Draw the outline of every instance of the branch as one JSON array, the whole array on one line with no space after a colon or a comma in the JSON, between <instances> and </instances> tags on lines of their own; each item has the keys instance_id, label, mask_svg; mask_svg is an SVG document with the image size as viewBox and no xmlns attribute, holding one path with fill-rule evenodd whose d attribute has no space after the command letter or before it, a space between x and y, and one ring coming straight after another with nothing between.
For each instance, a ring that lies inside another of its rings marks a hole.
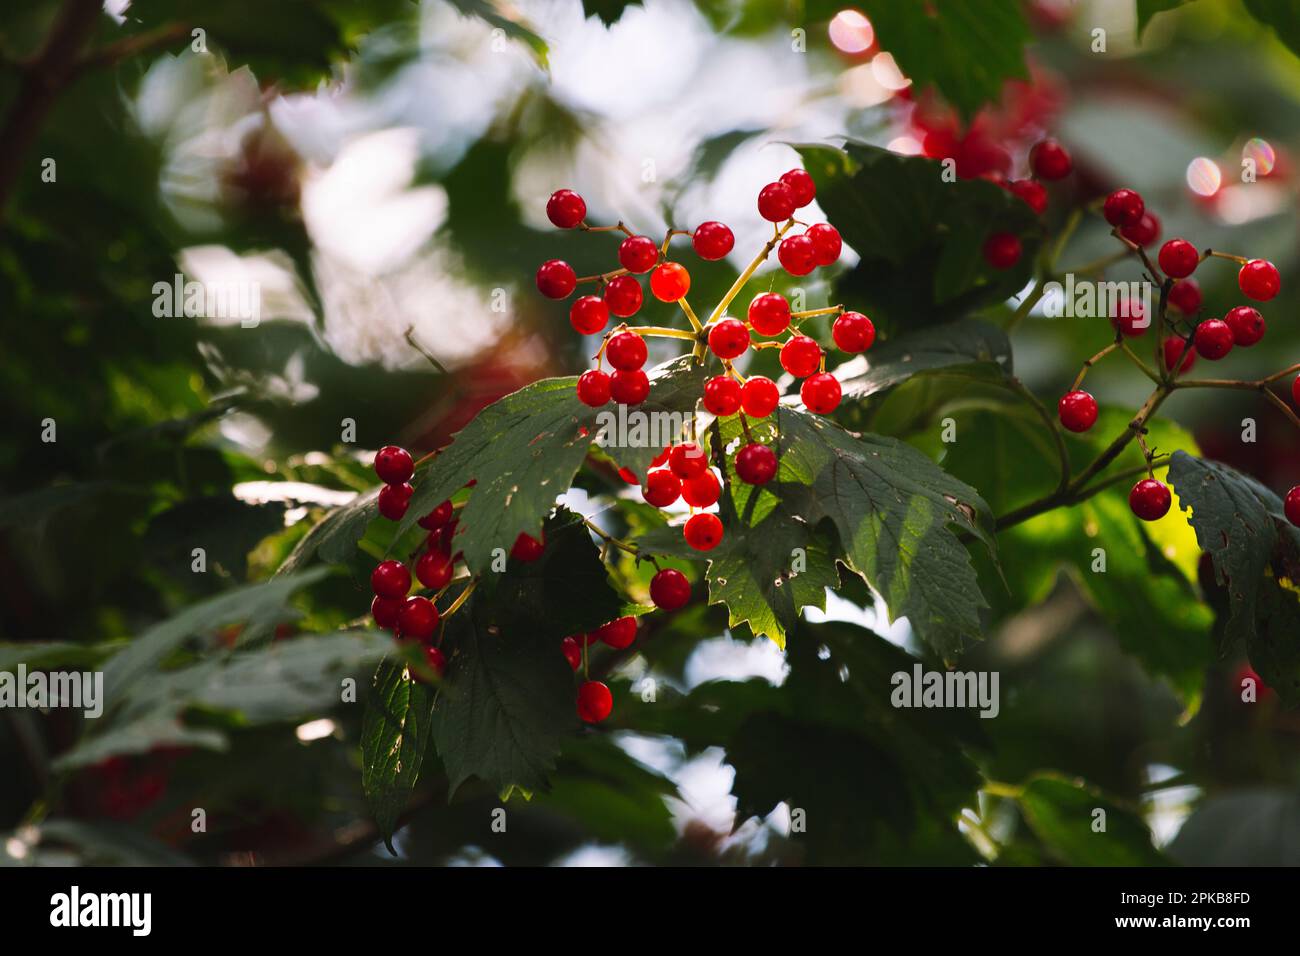
<instances>
[{"instance_id":1,"label":"branch","mask_svg":"<svg viewBox=\"0 0 1300 956\"><path fill-rule=\"evenodd\" d=\"M42 49L22 67L23 77L14 104L0 132L0 221L24 162L60 92L76 76L76 59L92 35L102 11L102 0L65 0Z\"/></svg>"}]
</instances>

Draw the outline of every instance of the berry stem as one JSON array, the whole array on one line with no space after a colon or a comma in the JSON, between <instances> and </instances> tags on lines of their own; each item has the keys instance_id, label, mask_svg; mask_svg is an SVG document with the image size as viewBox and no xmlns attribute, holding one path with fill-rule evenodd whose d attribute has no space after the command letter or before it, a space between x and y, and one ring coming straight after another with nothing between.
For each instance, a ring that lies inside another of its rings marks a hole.
<instances>
[{"instance_id":1,"label":"berry stem","mask_svg":"<svg viewBox=\"0 0 1300 956\"><path fill-rule=\"evenodd\" d=\"M408 326L404 334L406 341L428 361L442 374L447 374L446 368L430 353L419 343L415 337L413 326Z\"/></svg>"},{"instance_id":2,"label":"berry stem","mask_svg":"<svg viewBox=\"0 0 1300 956\"><path fill-rule=\"evenodd\" d=\"M1046 292L1047 278L1041 278L1036 283L1033 289L1021 301L1012 317L1007 324L1006 330L1009 334L1026 318L1036 304L1042 299Z\"/></svg>"},{"instance_id":3,"label":"berry stem","mask_svg":"<svg viewBox=\"0 0 1300 956\"><path fill-rule=\"evenodd\" d=\"M607 283L612 278L621 275L629 274L629 270L625 268L621 268L603 273L579 277L576 278L575 283L580 284L595 282Z\"/></svg>"},{"instance_id":4,"label":"berry stem","mask_svg":"<svg viewBox=\"0 0 1300 956\"><path fill-rule=\"evenodd\" d=\"M1202 254L1202 261L1207 258L1212 257L1227 259L1235 262L1241 265L1245 265L1249 260L1245 257L1222 252L1210 249L1206 249Z\"/></svg>"},{"instance_id":5,"label":"berry stem","mask_svg":"<svg viewBox=\"0 0 1300 956\"><path fill-rule=\"evenodd\" d=\"M720 319L729 305L742 290L749 280L757 270L770 255L783 236L795 223L792 218L780 227L774 226L774 237L770 239L736 280L711 313L705 325L710 326Z\"/></svg>"},{"instance_id":6,"label":"berry stem","mask_svg":"<svg viewBox=\"0 0 1300 956\"><path fill-rule=\"evenodd\" d=\"M1071 464L1067 447L1057 419L1053 417L1040 400L1018 379L1014 378L1010 380L1009 387L1027 401L1051 433L1058 457L1060 472L1057 494L1061 492L1068 486L1071 473Z\"/></svg>"},{"instance_id":7,"label":"berry stem","mask_svg":"<svg viewBox=\"0 0 1300 956\"><path fill-rule=\"evenodd\" d=\"M1119 343L1119 346L1122 351L1138 369L1156 385L1161 385L1161 380L1157 374L1144 362L1137 355L1126 343Z\"/></svg>"},{"instance_id":8,"label":"berry stem","mask_svg":"<svg viewBox=\"0 0 1300 956\"><path fill-rule=\"evenodd\" d=\"M822 315L837 314L844 312L844 307L841 303L837 305L824 308L793 312L789 315L793 324L796 320L800 320L811 317Z\"/></svg>"},{"instance_id":9,"label":"berry stem","mask_svg":"<svg viewBox=\"0 0 1300 956\"><path fill-rule=\"evenodd\" d=\"M589 519L584 517L583 521L590 531L607 543L631 555L639 560L644 557L654 563L652 558L642 553L637 547L613 536L606 532Z\"/></svg>"},{"instance_id":10,"label":"berry stem","mask_svg":"<svg viewBox=\"0 0 1300 956\"><path fill-rule=\"evenodd\" d=\"M1078 391L1089 369L1121 345L1121 342L1113 342L1099 351L1095 354L1083 362L1079 373L1072 385L1070 391Z\"/></svg>"},{"instance_id":11,"label":"berry stem","mask_svg":"<svg viewBox=\"0 0 1300 956\"><path fill-rule=\"evenodd\" d=\"M704 328L693 310L684 296L676 301L686 315L696 333L702 332ZM689 338L696 338L697 336L693 335Z\"/></svg>"},{"instance_id":12,"label":"berry stem","mask_svg":"<svg viewBox=\"0 0 1300 956\"><path fill-rule=\"evenodd\" d=\"M675 236L688 236L692 234L684 230L669 229L666 234L660 250L661 254L666 256L671 240Z\"/></svg>"},{"instance_id":13,"label":"berry stem","mask_svg":"<svg viewBox=\"0 0 1300 956\"><path fill-rule=\"evenodd\" d=\"M644 337L661 337L688 340L694 342L698 337L696 333L674 328L649 326L631 326L626 330Z\"/></svg>"},{"instance_id":14,"label":"berry stem","mask_svg":"<svg viewBox=\"0 0 1300 956\"><path fill-rule=\"evenodd\" d=\"M442 613L441 618L444 620L453 614L463 606L477 586L477 579L469 581L469 583L452 604Z\"/></svg>"},{"instance_id":15,"label":"berry stem","mask_svg":"<svg viewBox=\"0 0 1300 956\"><path fill-rule=\"evenodd\" d=\"M604 226L591 226L584 222L579 225L580 231L595 233L617 231L623 232L626 236L631 237L636 234L621 220L616 225Z\"/></svg>"}]
</instances>

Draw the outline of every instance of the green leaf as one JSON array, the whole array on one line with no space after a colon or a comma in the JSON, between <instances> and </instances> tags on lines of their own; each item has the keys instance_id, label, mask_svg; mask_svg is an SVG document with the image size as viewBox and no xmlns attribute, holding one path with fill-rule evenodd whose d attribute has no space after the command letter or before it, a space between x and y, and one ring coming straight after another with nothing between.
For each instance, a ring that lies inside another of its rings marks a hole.
<instances>
[{"instance_id":1,"label":"green leaf","mask_svg":"<svg viewBox=\"0 0 1300 956\"><path fill-rule=\"evenodd\" d=\"M45 820L37 826L42 847L52 844L65 844L77 848L83 865L148 866L192 866L193 862L164 843L133 826L105 821L87 822L68 819L54 818Z\"/></svg>"},{"instance_id":2,"label":"green leaf","mask_svg":"<svg viewBox=\"0 0 1300 956\"><path fill-rule=\"evenodd\" d=\"M693 416L709 375L704 364L695 362L690 355L684 355L661 366L652 373L651 390L646 401L630 410L621 405L617 410L604 409L597 416L596 442L621 465L630 468L643 482L653 459L668 445L683 439L682 429ZM643 433L618 425L629 412L637 415L636 421L644 421L648 423Z\"/></svg>"},{"instance_id":3,"label":"green leaf","mask_svg":"<svg viewBox=\"0 0 1300 956\"><path fill-rule=\"evenodd\" d=\"M499 793L515 786L537 791L545 790L563 738L574 730L577 722L572 673L553 636L538 628L505 629L498 624L492 607L474 597L447 621L443 647L448 656L448 667L433 714L433 738L449 778L449 797L468 777L477 776Z\"/></svg>"},{"instance_id":4,"label":"green leaf","mask_svg":"<svg viewBox=\"0 0 1300 956\"><path fill-rule=\"evenodd\" d=\"M953 321L1017 294L1029 281L1043 226L1026 203L983 178L945 182L944 168L937 160L902 155L877 147L850 142L842 149L812 145L798 146L806 167L816 180L819 204L847 242L860 256L860 262L836 281L836 296L869 314L885 334ZM1020 237L1024 252L1011 269L995 270L979 254L985 240L996 232L1010 232Z\"/></svg>"},{"instance_id":5,"label":"green leaf","mask_svg":"<svg viewBox=\"0 0 1300 956\"><path fill-rule=\"evenodd\" d=\"M239 621L254 621L282 613L289 598L296 591L320 579L327 573L326 569L315 569L302 574L278 578L268 582L238 588L208 600L190 606L172 618L153 627L132 641L110 659L104 667L106 707L120 700L137 680L160 664L162 660L188 638Z\"/></svg>"},{"instance_id":6,"label":"green leaf","mask_svg":"<svg viewBox=\"0 0 1300 956\"><path fill-rule=\"evenodd\" d=\"M985 605L968 552L949 526L954 524L978 537L993 552L989 507L974 489L944 472L920 452L894 439L873 435L856 436L823 419L784 406L775 412L780 462L776 492L792 510L813 524L826 517L834 523L850 566L883 597L892 620L906 615L918 636L947 660L957 655L965 642L980 637L979 610Z\"/></svg>"},{"instance_id":7,"label":"green leaf","mask_svg":"<svg viewBox=\"0 0 1300 956\"><path fill-rule=\"evenodd\" d=\"M969 120L985 103L1000 102L1003 82L1010 78L1028 78L1023 49L1032 37L1020 3L1015 0L982 0L978 3L934 3L923 0L867 0L862 5L873 26L881 48L889 51L917 89L933 86Z\"/></svg>"},{"instance_id":8,"label":"green leaf","mask_svg":"<svg viewBox=\"0 0 1300 956\"><path fill-rule=\"evenodd\" d=\"M171 571L174 576L192 578L192 548L203 547L209 567L221 569L238 581L246 577L248 552L262 539L284 528L285 505L280 502L248 504L230 495L190 498L154 516L145 533L144 542L151 560Z\"/></svg>"},{"instance_id":9,"label":"green leaf","mask_svg":"<svg viewBox=\"0 0 1300 956\"><path fill-rule=\"evenodd\" d=\"M583 0L583 13L587 17L597 16L604 25L608 26L618 21L629 6L641 6L640 0Z\"/></svg>"},{"instance_id":10,"label":"green leaf","mask_svg":"<svg viewBox=\"0 0 1300 956\"><path fill-rule=\"evenodd\" d=\"M1202 550L1210 553L1218 580L1227 585L1231 612L1225 627L1225 638L1249 640L1255 630L1258 594L1278 543L1276 523L1282 512L1282 502L1273 493L1253 479L1219 463L1197 458L1181 450L1173 454L1169 469L1169 478L1177 494L1180 509L1191 512L1190 520Z\"/></svg>"},{"instance_id":11,"label":"green leaf","mask_svg":"<svg viewBox=\"0 0 1300 956\"><path fill-rule=\"evenodd\" d=\"M577 400L575 377L537 381L487 407L413 480L417 488L397 534L405 532L420 517L471 482L476 481L459 521L456 547L464 552L466 563L476 573L488 568L497 547L508 553L521 531L536 536L558 497L568 491L594 440L605 426L613 426L608 440L619 437L619 413L611 405L599 413ZM686 355L655 370L648 400L633 410L653 426L664 412L680 413L693 408L702 390L704 371ZM631 447L609 444L605 450L643 476L651 459L663 449L655 433L666 429L652 427Z\"/></svg>"},{"instance_id":12,"label":"green leaf","mask_svg":"<svg viewBox=\"0 0 1300 956\"><path fill-rule=\"evenodd\" d=\"M546 69L548 60L548 47L546 43L521 16L514 5L493 0L449 0L463 15L479 17L493 27L503 30L508 37L520 41L529 48L540 66Z\"/></svg>"},{"instance_id":13,"label":"green leaf","mask_svg":"<svg viewBox=\"0 0 1300 956\"><path fill-rule=\"evenodd\" d=\"M964 319L954 322L902 334L879 344L869 354L867 372L840 381L845 398L865 398L920 375L937 372L968 375L982 379L1002 379L1012 374L1012 358L1009 340L1002 329L980 320Z\"/></svg>"},{"instance_id":14,"label":"green leaf","mask_svg":"<svg viewBox=\"0 0 1300 956\"><path fill-rule=\"evenodd\" d=\"M433 707L434 689L413 679L401 659L386 659L375 671L362 720L361 734L362 784L368 807L390 851L394 853L391 841L392 834L417 782L428 741Z\"/></svg>"},{"instance_id":15,"label":"green leaf","mask_svg":"<svg viewBox=\"0 0 1300 956\"><path fill-rule=\"evenodd\" d=\"M541 636L554 638L555 646L565 636L594 629L627 613L624 601L611 585L606 567L581 516L560 507L544 526L546 548L541 558L533 562L511 560L504 574L485 575L479 582L476 598L481 605L491 604L496 625L507 629L529 630Z\"/></svg>"},{"instance_id":16,"label":"green leaf","mask_svg":"<svg viewBox=\"0 0 1300 956\"><path fill-rule=\"evenodd\" d=\"M1246 10L1258 21L1273 29L1280 41L1295 55L1300 55L1300 6L1293 0L1243 0Z\"/></svg>"},{"instance_id":17,"label":"green leaf","mask_svg":"<svg viewBox=\"0 0 1300 956\"><path fill-rule=\"evenodd\" d=\"M539 536L544 516L551 511L558 496L568 490L589 449L596 412L577 400L575 377L540 380L497 401L480 412L415 478L416 488L406 515L399 524L398 536L435 507L473 481L477 481L459 519L456 548L464 552L466 563L475 574L488 568L497 547L508 553L521 532Z\"/></svg>"},{"instance_id":18,"label":"green leaf","mask_svg":"<svg viewBox=\"0 0 1300 956\"><path fill-rule=\"evenodd\" d=\"M376 488L350 502L330 511L308 531L276 573L277 577L294 573L307 565L317 556L330 564L345 564L355 555L357 543L365 536L368 527L378 516L377 498L380 489Z\"/></svg>"},{"instance_id":19,"label":"green leaf","mask_svg":"<svg viewBox=\"0 0 1300 956\"><path fill-rule=\"evenodd\" d=\"M1073 865L1092 866L1163 866L1169 863L1153 846L1149 829L1137 813L1120 805L1079 781L1050 774L1039 774L1027 781L1017 799L1026 820L1036 835L1061 862ZM1094 830L1097 808L1105 811L1105 831Z\"/></svg>"},{"instance_id":20,"label":"green leaf","mask_svg":"<svg viewBox=\"0 0 1300 956\"><path fill-rule=\"evenodd\" d=\"M122 721L84 740L51 762L52 769L59 772L97 764L112 756L144 754L158 747L198 747L221 751L228 748L227 736L219 730L204 728L191 728L184 725L175 712L161 711L150 711L135 719Z\"/></svg>"}]
</instances>

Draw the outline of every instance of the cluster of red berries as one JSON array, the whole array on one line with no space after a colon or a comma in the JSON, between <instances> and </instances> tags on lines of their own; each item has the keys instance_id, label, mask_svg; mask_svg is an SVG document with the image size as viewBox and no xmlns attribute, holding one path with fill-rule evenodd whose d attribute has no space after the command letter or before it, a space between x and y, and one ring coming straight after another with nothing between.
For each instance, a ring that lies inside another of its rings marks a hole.
<instances>
[{"instance_id":1,"label":"cluster of red berries","mask_svg":"<svg viewBox=\"0 0 1300 956\"><path fill-rule=\"evenodd\" d=\"M410 569L402 560L390 559L380 562L370 576L374 596L371 606L372 617L379 627L393 632L398 641L415 641L421 645L427 667L441 677L447 660L435 641L442 617L434 601L450 583L461 555L453 552L453 539L459 527L452 501L446 500L418 520L417 524L428 533ZM374 470L384 484L378 496L379 511L384 518L399 521L406 513L413 490L409 482L416 466L409 452L397 446L385 446L375 455ZM522 561L535 561L544 554L544 543L523 532L512 545L511 556ZM413 582L412 569L419 586L433 593L433 598L410 594ZM411 671L415 679L422 679L417 672Z\"/></svg>"},{"instance_id":2,"label":"cluster of red berries","mask_svg":"<svg viewBox=\"0 0 1300 956\"><path fill-rule=\"evenodd\" d=\"M574 673L582 668L586 677L586 649L592 644L599 641L615 649L622 650L631 646L637 638L638 624L636 617L625 616L605 624L591 632L565 637L561 643L561 651ZM588 723L597 723L606 719L612 711L613 700L611 692L607 685L597 680L585 679L578 689L577 708L579 718Z\"/></svg>"},{"instance_id":3,"label":"cluster of red berries","mask_svg":"<svg viewBox=\"0 0 1300 956\"><path fill-rule=\"evenodd\" d=\"M1036 214L1041 215L1047 210L1048 194L1043 182L1063 179L1071 173L1073 165L1069 152L1056 140L1048 138L1036 143L1030 151L1029 162L1032 178L1009 180L999 174L988 177L1027 204ZM1000 231L989 236L982 247L982 253L986 262L995 269L1004 270L1011 268L1019 262L1022 254L1022 243L1017 235Z\"/></svg>"},{"instance_id":4,"label":"cluster of red berries","mask_svg":"<svg viewBox=\"0 0 1300 956\"><path fill-rule=\"evenodd\" d=\"M1160 271L1172 281L1165 296L1169 305L1190 320L1201 311L1202 293L1191 275L1202 262L1213 256L1239 262L1238 285L1245 297L1261 302L1275 298L1281 286L1277 268L1268 261L1227 255L1207 249L1203 253L1182 237L1165 241L1156 256ZM1175 377L1191 368L1198 355L1213 362L1224 358L1234 346L1249 347L1262 340L1267 328L1262 314L1253 306L1237 305L1222 318L1206 318L1196 322L1187 336L1169 335L1160 344L1166 374ZM1160 237L1160 222L1136 190L1121 188L1110 193L1102 202L1101 213L1118 237L1138 250L1151 245ZM1062 426L1075 433L1088 431L1098 418L1098 404L1091 394L1078 388L1083 376L1082 372L1073 389L1058 401L1058 415ZM1170 489L1152 476L1136 482L1130 493L1130 508L1141 519L1153 522L1168 513L1172 502ZM1144 335L1151 322L1137 302L1127 300L1118 304L1110 319L1119 339ZM1287 517L1300 525L1300 485L1288 494ZM1300 378L1292 385L1295 401L1300 406Z\"/></svg>"},{"instance_id":5,"label":"cluster of red berries","mask_svg":"<svg viewBox=\"0 0 1300 956\"><path fill-rule=\"evenodd\" d=\"M766 291L750 300L745 320L723 314L735 288L706 323L700 323L685 299L691 283L685 267L666 259L672 237L687 234L671 229L661 245L624 227L588 227L585 201L575 192L564 188L552 194L547 205L548 217L556 227L589 231L623 230L627 235L619 247L620 269L579 280L568 264L551 259L538 270L537 285L544 296L567 298L581 281L600 282L604 294L580 296L570 309L570 324L583 335L604 332L611 314L626 319L638 311L644 298L636 275L650 271L651 292L663 302L677 302L691 320L694 334L663 328L618 326L606 333L596 357L597 367L580 375L576 388L580 401L596 409L611 401L630 406L643 402L649 394L646 336L693 339L698 358L710 353L722 363L723 372L705 382L702 400L706 411L719 418L739 414L758 420L772 414L782 398L777 384L765 376L744 377L732 364L752 349L778 348L781 368L802 381L800 393L804 406L816 414L830 414L843 397L839 380L825 370L825 354L819 342L798 330L799 322L811 315L835 314L831 335L837 347L850 355L866 351L875 342L875 327L866 315L836 307L797 314L783 295ZM789 234L799 223L793 216L817 197L814 179L804 169L792 169L758 191L758 214L774 224L774 236L745 275L749 276L774 248L781 264L792 277L838 262L843 247L839 232L827 222L805 226L801 234ZM645 477L644 500L661 508L682 500L693 510L683 529L685 539L694 550L710 551L723 540L724 529L718 515L704 511L717 503L723 486L699 445L691 440L662 450ZM757 485L770 481L777 473L777 456L769 446L751 440L737 451L732 465L742 481ZM691 233L695 250L705 259L720 259L732 250L735 237L726 225L710 220ZM666 593L676 596L682 588L665 586ZM609 374L600 367L605 359L613 369Z\"/></svg>"}]
</instances>

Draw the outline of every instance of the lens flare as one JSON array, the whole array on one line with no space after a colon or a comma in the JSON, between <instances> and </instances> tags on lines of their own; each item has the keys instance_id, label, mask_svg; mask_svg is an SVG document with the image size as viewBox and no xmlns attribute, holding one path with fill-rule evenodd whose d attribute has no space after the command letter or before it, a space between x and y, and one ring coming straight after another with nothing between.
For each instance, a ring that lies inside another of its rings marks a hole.
<instances>
[{"instance_id":1,"label":"lens flare","mask_svg":"<svg viewBox=\"0 0 1300 956\"><path fill-rule=\"evenodd\" d=\"M1264 139L1256 137L1247 141L1243 148L1242 153L1243 160L1253 161L1257 176L1268 176L1276 166L1276 155L1272 146Z\"/></svg>"},{"instance_id":2,"label":"lens flare","mask_svg":"<svg viewBox=\"0 0 1300 956\"><path fill-rule=\"evenodd\" d=\"M874 30L868 18L858 10L848 9L839 12L829 23L829 37L832 44L839 50L847 54L860 54L869 49L874 41Z\"/></svg>"},{"instance_id":3,"label":"lens flare","mask_svg":"<svg viewBox=\"0 0 1300 956\"><path fill-rule=\"evenodd\" d=\"M1222 174L1217 164L1211 159L1204 157L1198 157L1189 163L1186 173L1186 180L1189 188L1198 195L1208 197L1215 195L1218 191L1222 182Z\"/></svg>"}]
</instances>

